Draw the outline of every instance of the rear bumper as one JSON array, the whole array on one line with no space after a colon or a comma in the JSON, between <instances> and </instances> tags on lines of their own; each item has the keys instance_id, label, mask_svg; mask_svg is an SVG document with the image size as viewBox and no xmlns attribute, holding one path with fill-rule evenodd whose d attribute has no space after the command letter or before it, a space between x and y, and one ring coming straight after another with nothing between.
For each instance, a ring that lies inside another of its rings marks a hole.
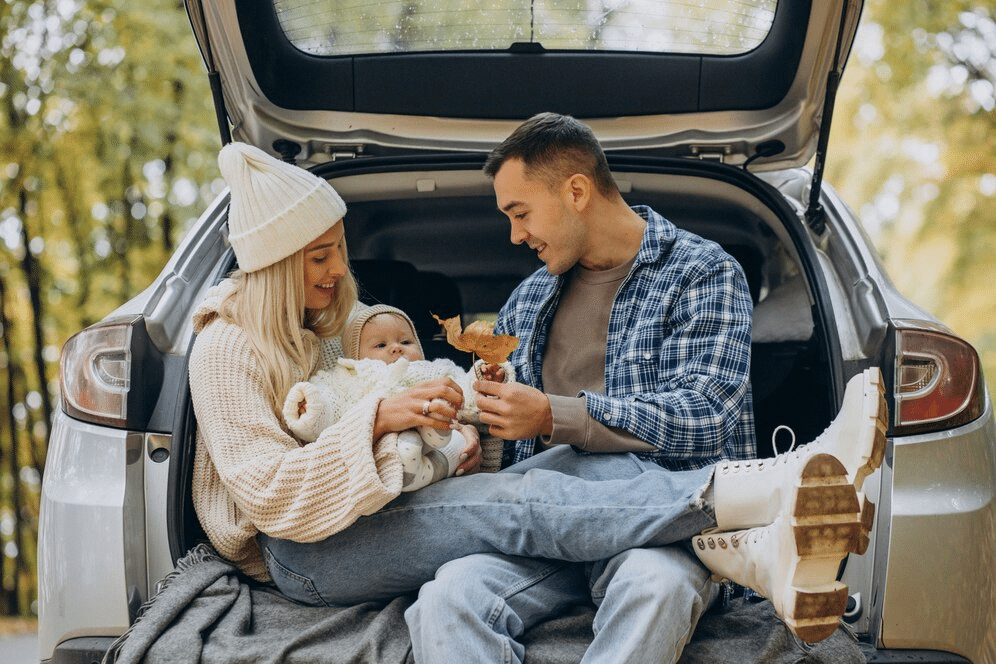
<instances>
[{"instance_id":1,"label":"rear bumper","mask_svg":"<svg viewBox=\"0 0 996 664\"><path fill-rule=\"evenodd\" d=\"M861 648L868 664L894 664L915 662L919 664L972 664L970 661L960 656L945 652L924 650L877 650L870 646Z\"/></svg>"},{"instance_id":2,"label":"rear bumper","mask_svg":"<svg viewBox=\"0 0 996 664\"><path fill-rule=\"evenodd\" d=\"M68 640L58 645L52 654L52 658L48 660L42 660L43 664L91 664L102 661L104 656L116 639L110 637L81 637Z\"/></svg>"},{"instance_id":3,"label":"rear bumper","mask_svg":"<svg viewBox=\"0 0 996 664\"><path fill-rule=\"evenodd\" d=\"M110 637L84 637L67 640L57 646L51 660L45 660L42 664L90 664L101 661L115 640ZM876 650L870 646L865 646L862 650L868 664L894 664L915 662L919 664L971 664L968 660L953 654L934 651L918 650Z\"/></svg>"}]
</instances>

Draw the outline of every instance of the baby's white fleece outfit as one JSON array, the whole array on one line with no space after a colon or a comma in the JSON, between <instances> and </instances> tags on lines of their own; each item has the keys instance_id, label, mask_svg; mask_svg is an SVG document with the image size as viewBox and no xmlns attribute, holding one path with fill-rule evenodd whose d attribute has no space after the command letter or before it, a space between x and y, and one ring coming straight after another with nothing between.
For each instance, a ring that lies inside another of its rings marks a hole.
<instances>
[{"instance_id":1,"label":"baby's white fleece outfit","mask_svg":"<svg viewBox=\"0 0 996 664\"><path fill-rule=\"evenodd\" d=\"M346 410L362 398L375 393L381 396L390 396L422 382L443 377L452 378L462 389L465 402L456 417L464 423L479 423L479 415L472 383L480 377L481 360L477 362L471 371L466 371L450 360L444 359L410 361L402 357L389 365L382 360L339 358L333 369L317 371L307 382L296 383L288 393L283 409L284 418L292 433L304 442L315 441L324 429L338 421ZM454 474L467 443L460 431L443 431L424 426L399 433L398 447L404 472L401 491L413 491ZM501 365L509 382L514 382L514 371L508 362Z\"/></svg>"}]
</instances>

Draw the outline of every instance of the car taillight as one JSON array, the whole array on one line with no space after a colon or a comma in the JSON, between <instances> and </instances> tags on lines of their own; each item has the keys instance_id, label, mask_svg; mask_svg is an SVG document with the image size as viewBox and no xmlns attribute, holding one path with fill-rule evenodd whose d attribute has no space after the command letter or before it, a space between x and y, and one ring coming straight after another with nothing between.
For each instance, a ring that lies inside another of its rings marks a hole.
<instances>
[{"instance_id":1,"label":"car taillight","mask_svg":"<svg viewBox=\"0 0 996 664\"><path fill-rule=\"evenodd\" d=\"M978 354L971 345L942 326L928 321L896 320L895 325L894 417L894 433L898 435L933 432L957 427L979 418L983 413L985 406L985 386Z\"/></svg>"},{"instance_id":2,"label":"car taillight","mask_svg":"<svg viewBox=\"0 0 996 664\"><path fill-rule=\"evenodd\" d=\"M150 340L143 316L135 316L127 318L105 321L87 328L70 338L64 346L60 361L61 404L66 413L72 417L84 421L118 428L141 429L147 424L159 395L163 373L163 356Z\"/></svg>"}]
</instances>

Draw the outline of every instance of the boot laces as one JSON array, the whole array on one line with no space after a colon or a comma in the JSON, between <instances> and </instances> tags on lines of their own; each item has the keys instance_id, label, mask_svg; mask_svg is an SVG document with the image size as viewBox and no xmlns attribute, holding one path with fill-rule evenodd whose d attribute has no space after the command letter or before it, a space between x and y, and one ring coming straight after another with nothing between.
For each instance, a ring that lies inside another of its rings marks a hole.
<instances>
[{"instance_id":1,"label":"boot laces","mask_svg":"<svg viewBox=\"0 0 996 664\"><path fill-rule=\"evenodd\" d=\"M783 424L776 427L773 431L771 437L773 451L775 452L776 458L784 453L782 453L778 447L778 435L780 431L786 431L790 436L790 444L788 449L784 454L787 454L791 453L795 450L797 441L794 430L788 426Z\"/></svg>"},{"instance_id":2,"label":"boot laces","mask_svg":"<svg viewBox=\"0 0 996 664\"><path fill-rule=\"evenodd\" d=\"M738 468L742 465L745 469L749 470L752 466L758 470L763 470L766 464L770 466L797 460L800 455L800 451L796 449L797 440L794 430L790 427L784 424L776 427L772 433L772 448L776 455L773 459L742 460L736 461L726 461L724 466L728 467ZM779 451L777 438L780 431L786 431L790 436L790 445L788 450L784 453Z\"/></svg>"}]
</instances>

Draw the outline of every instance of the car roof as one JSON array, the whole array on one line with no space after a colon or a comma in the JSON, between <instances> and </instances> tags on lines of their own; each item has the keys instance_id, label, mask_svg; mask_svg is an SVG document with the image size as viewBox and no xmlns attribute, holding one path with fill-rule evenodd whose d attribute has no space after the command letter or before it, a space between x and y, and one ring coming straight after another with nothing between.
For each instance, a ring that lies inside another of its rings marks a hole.
<instances>
[{"instance_id":1,"label":"car roof","mask_svg":"<svg viewBox=\"0 0 996 664\"><path fill-rule=\"evenodd\" d=\"M745 8L760 4L761 32L747 41L697 46L694 40L656 45L651 37L584 46L583 40L561 42L532 34L514 42L520 33L485 40L485 47L471 48L466 38L426 38L411 45L386 44L378 32L350 25L349 1L332 4L319 0L255 0L188 0L187 7L208 69L219 85L215 101L234 138L308 162L321 162L339 155L386 154L410 152L488 150L503 139L519 122L540 111L553 111L572 115L590 123L606 149L674 156L697 156L741 164L762 153L758 163L770 168L804 164L813 156L831 85L839 77L855 32L861 5L840 0L771 0L717 3ZM386 2L375 5L443 9L454 0L424 0L420 2ZM536 1L496 3L529 7L536 23ZM645 7L688 5L647 0ZM465 20L460 34L476 29L473 20ZM325 27L300 33L300 28L318 22ZM322 29L342 39L321 39Z\"/></svg>"}]
</instances>

